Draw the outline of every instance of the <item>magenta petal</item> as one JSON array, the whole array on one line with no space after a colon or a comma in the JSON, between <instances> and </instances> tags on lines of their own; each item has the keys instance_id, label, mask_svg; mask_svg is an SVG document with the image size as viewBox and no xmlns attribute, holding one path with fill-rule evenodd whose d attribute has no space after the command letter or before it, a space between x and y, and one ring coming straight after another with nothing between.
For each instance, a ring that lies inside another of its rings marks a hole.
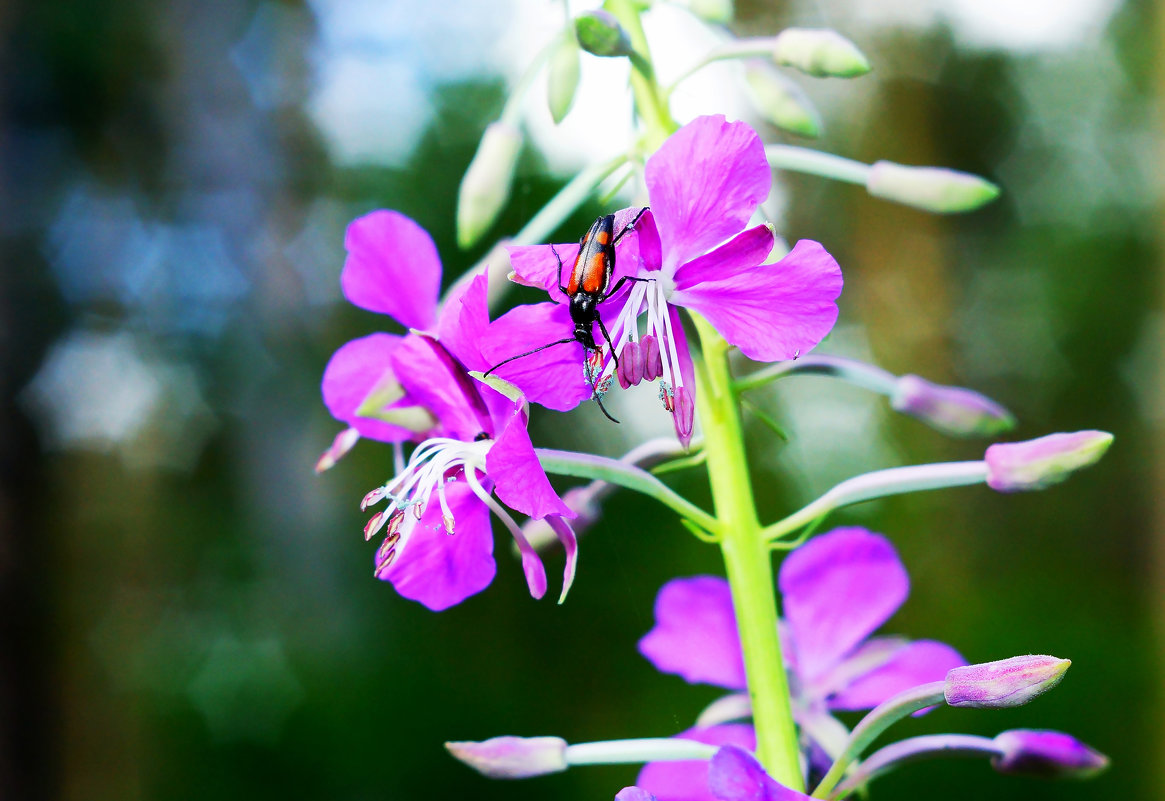
<instances>
[{"instance_id":1,"label":"magenta petal","mask_svg":"<svg viewBox=\"0 0 1165 801\"><path fill-rule=\"evenodd\" d=\"M576 513L567 506L553 489L535 453L527 430L525 416L519 409L515 408L509 420L490 448L486 457L486 471L495 484L495 493L506 505L536 519L541 519L551 514L574 519Z\"/></svg>"},{"instance_id":2,"label":"magenta petal","mask_svg":"<svg viewBox=\"0 0 1165 801\"><path fill-rule=\"evenodd\" d=\"M806 801L809 796L785 787L771 778L752 754L738 747L729 745L720 749L711 759L709 769L709 787L715 798L721 801Z\"/></svg>"},{"instance_id":3,"label":"magenta petal","mask_svg":"<svg viewBox=\"0 0 1165 801\"><path fill-rule=\"evenodd\" d=\"M516 385L530 401L557 411L569 411L590 397L593 391L583 377L584 348L573 340L515 360L497 369L494 374ZM572 339L573 326L567 306L548 303L518 306L492 323L482 349L487 359L493 364L545 344L564 339Z\"/></svg>"},{"instance_id":4,"label":"magenta petal","mask_svg":"<svg viewBox=\"0 0 1165 801\"><path fill-rule=\"evenodd\" d=\"M483 271L457 294L447 299L441 311L437 324L437 336L442 345L469 370L485 371L490 367L480 349L489 325L487 293L488 289L488 271Z\"/></svg>"},{"instance_id":5,"label":"magenta petal","mask_svg":"<svg viewBox=\"0 0 1165 801\"><path fill-rule=\"evenodd\" d=\"M779 579L785 614L796 653L797 664L803 681L811 682L835 665L896 611L908 595L909 583L907 574L890 542L883 537L861 528L838 528L813 539L790 554L780 568Z\"/></svg>"},{"instance_id":6,"label":"magenta petal","mask_svg":"<svg viewBox=\"0 0 1165 801\"><path fill-rule=\"evenodd\" d=\"M836 299L842 290L842 276L836 261L816 242L802 239L786 257L772 265L757 265L754 269L737 271L731 278L694 283L671 294L671 302L694 309L705 317L727 341L739 347L747 357L760 361L779 361L805 354L819 343L832 329L838 314ZM715 269L707 263L702 271L710 275Z\"/></svg>"},{"instance_id":7,"label":"magenta petal","mask_svg":"<svg viewBox=\"0 0 1165 801\"><path fill-rule=\"evenodd\" d=\"M711 575L670 580L660 591L655 602L655 626L638 643L639 650L660 671L677 674L690 683L706 683L734 690L744 690L747 685L740 642L738 637L730 590L726 580Z\"/></svg>"},{"instance_id":8,"label":"magenta petal","mask_svg":"<svg viewBox=\"0 0 1165 801\"><path fill-rule=\"evenodd\" d=\"M699 117L673 134L646 163L645 174L652 210L663 246L662 260L665 268L672 269L698 256L744 229L756 208L768 195L772 180L762 141L752 128L742 122L730 123L721 115Z\"/></svg>"},{"instance_id":9,"label":"magenta petal","mask_svg":"<svg viewBox=\"0 0 1165 801\"><path fill-rule=\"evenodd\" d=\"M393 380L391 361L394 352L402 342L402 336L378 333L350 341L339 348L333 355L326 366L322 381L322 392L325 405L333 416L355 428L361 436L388 442L401 442L411 438L415 435L408 430L377 420L357 416L356 411L379 382Z\"/></svg>"},{"instance_id":10,"label":"magenta petal","mask_svg":"<svg viewBox=\"0 0 1165 801\"><path fill-rule=\"evenodd\" d=\"M423 335L412 334L405 337L392 354L392 369L400 377L411 398L431 412L440 422L440 427L445 435L471 441L478 433L488 430L490 424L487 411L473 385L473 380L462 371L440 344Z\"/></svg>"},{"instance_id":11,"label":"magenta petal","mask_svg":"<svg viewBox=\"0 0 1165 801\"><path fill-rule=\"evenodd\" d=\"M442 518L442 510L435 494L418 522L409 511L405 525L413 526L408 542L396 560L378 578L389 581L402 596L418 601L433 611L441 611L488 587L495 574L496 567L493 557L493 540L488 509L471 491L463 479L446 485L446 497L455 520L454 535L447 535Z\"/></svg>"},{"instance_id":12,"label":"magenta petal","mask_svg":"<svg viewBox=\"0 0 1165 801\"><path fill-rule=\"evenodd\" d=\"M550 515L546 519L563 547L565 554L565 563L562 590L558 602L562 603L566 598L573 583L577 567L577 557L578 547L577 536L568 522L558 515Z\"/></svg>"},{"instance_id":13,"label":"magenta petal","mask_svg":"<svg viewBox=\"0 0 1165 801\"><path fill-rule=\"evenodd\" d=\"M895 652L887 662L869 672L857 677L828 701L829 708L848 711L870 709L901 691L920 685L943 680L950 669L967 664L961 655L949 646L936 641L922 640L909 643Z\"/></svg>"},{"instance_id":14,"label":"magenta petal","mask_svg":"<svg viewBox=\"0 0 1165 801\"><path fill-rule=\"evenodd\" d=\"M396 211L378 210L358 218L348 225L344 243L348 253L341 275L341 284L344 295L353 304L371 311L388 314L408 328L426 329L435 321L441 274L441 264L436 247L428 233L410 218Z\"/></svg>"},{"instance_id":15,"label":"magenta petal","mask_svg":"<svg viewBox=\"0 0 1165 801\"><path fill-rule=\"evenodd\" d=\"M716 801L708 785L709 773L709 761L703 760L656 762L645 764L636 781L637 786L654 794L659 801ZM751 750L756 748L755 731L750 724L725 724L706 728L694 728L680 733L675 737L719 746L732 745Z\"/></svg>"},{"instance_id":16,"label":"magenta petal","mask_svg":"<svg viewBox=\"0 0 1165 801\"><path fill-rule=\"evenodd\" d=\"M725 280L743 274L750 274L770 256L774 243L774 235L768 225L760 225L743 232L716 249L687 263L680 266L675 275L676 289L682 291L708 281Z\"/></svg>"},{"instance_id":17,"label":"magenta petal","mask_svg":"<svg viewBox=\"0 0 1165 801\"><path fill-rule=\"evenodd\" d=\"M510 258L511 267L518 283L543 289L549 293L553 299L561 302L565 297L558 287L566 284L578 252L578 243L567 243L563 244L524 246L510 246L506 248ZM560 271L560 260L563 266Z\"/></svg>"}]
</instances>

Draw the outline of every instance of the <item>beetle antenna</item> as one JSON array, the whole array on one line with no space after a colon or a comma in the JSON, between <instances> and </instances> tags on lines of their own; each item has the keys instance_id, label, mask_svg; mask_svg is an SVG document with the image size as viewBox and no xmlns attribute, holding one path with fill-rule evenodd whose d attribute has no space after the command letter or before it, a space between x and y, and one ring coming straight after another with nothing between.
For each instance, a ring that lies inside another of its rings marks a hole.
<instances>
[{"instance_id":1,"label":"beetle antenna","mask_svg":"<svg viewBox=\"0 0 1165 801\"><path fill-rule=\"evenodd\" d=\"M483 378L488 376L498 368L508 363L557 345L564 344L576 341L574 337L566 338L540 346L531 350L505 359L489 368L483 375Z\"/></svg>"},{"instance_id":2,"label":"beetle antenna","mask_svg":"<svg viewBox=\"0 0 1165 801\"><path fill-rule=\"evenodd\" d=\"M639 210L636 216L632 219L614 239L612 245L617 244L625 234L631 231L639 221L643 214L649 210L649 207L645 206Z\"/></svg>"},{"instance_id":3,"label":"beetle antenna","mask_svg":"<svg viewBox=\"0 0 1165 801\"><path fill-rule=\"evenodd\" d=\"M593 399L595 400L603 414L611 421L617 424L621 422L612 416L603 405L601 396L596 391L593 395Z\"/></svg>"}]
</instances>

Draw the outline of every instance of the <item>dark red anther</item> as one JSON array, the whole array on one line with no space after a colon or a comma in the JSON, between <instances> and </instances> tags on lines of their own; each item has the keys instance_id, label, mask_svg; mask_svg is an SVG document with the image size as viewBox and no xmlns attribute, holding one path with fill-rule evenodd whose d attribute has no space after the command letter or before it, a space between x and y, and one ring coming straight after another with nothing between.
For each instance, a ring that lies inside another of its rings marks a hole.
<instances>
[{"instance_id":1,"label":"dark red anther","mask_svg":"<svg viewBox=\"0 0 1165 801\"><path fill-rule=\"evenodd\" d=\"M641 339L640 346L642 350L643 368L643 380L652 381L663 375L663 369L659 343L655 336L648 334Z\"/></svg>"}]
</instances>

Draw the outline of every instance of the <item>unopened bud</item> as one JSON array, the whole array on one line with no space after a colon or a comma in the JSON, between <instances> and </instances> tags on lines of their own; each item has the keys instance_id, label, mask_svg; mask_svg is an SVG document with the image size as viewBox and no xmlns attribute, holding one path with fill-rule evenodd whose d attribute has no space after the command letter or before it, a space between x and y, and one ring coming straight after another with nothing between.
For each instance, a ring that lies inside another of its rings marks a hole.
<instances>
[{"instance_id":1,"label":"unopened bud","mask_svg":"<svg viewBox=\"0 0 1165 801\"><path fill-rule=\"evenodd\" d=\"M673 419L677 436L682 446L686 449L690 442L694 424L695 410L694 400L691 394L686 388L681 386L675 389L673 401Z\"/></svg>"},{"instance_id":2,"label":"unopened bud","mask_svg":"<svg viewBox=\"0 0 1165 801\"><path fill-rule=\"evenodd\" d=\"M976 708L1005 708L1023 705L1057 685L1070 665L1070 660L1043 655L1026 655L998 661L954 668L946 674L944 693L947 703L953 707Z\"/></svg>"},{"instance_id":3,"label":"unopened bud","mask_svg":"<svg viewBox=\"0 0 1165 801\"><path fill-rule=\"evenodd\" d=\"M866 181L867 189L872 195L928 211L939 213L954 213L972 211L996 199L1001 192L996 185L978 176L945 168L908 166L886 161L879 161L871 166Z\"/></svg>"},{"instance_id":4,"label":"unopened bud","mask_svg":"<svg viewBox=\"0 0 1165 801\"><path fill-rule=\"evenodd\" d=\"M525 738L513 736L500 736L481 742L448 742L444 745L454 757L483 774L492 778L522 778L564 771L567 767L565 752L567 744L563 739L550 736Z\"/></svg>"},{"instance_id":5,"label":"unopened bud","mask_svg":"<svg viewBox=\"0 0 1165 801\"><path fill-rule=\"evenodd\" d=\"M460 184L456 219L458 244L464 249L474 245L493 223L509 197L514 170L522 143L521 134L515 126L505 121L496 121L487 127L474 157Z\"/></svg>"},{"instance_id":6,"label":"unopened bud","mask_svg":"<svg viewBox=\"0 0 1165 801\"><path fill-rule=\"evenodd\" d=\"M938 385L914 375L904 375L896 380L891 398L891 405L896 411L913 416L945 434L963 437L975 436L992 437L1011 429L1016 421L1008 410L985 396L968 389Z\"/></svg>"},{"instance_id":7,"label":"unopened bud","mask_svg":"<svg viewBox=\"0 0 1165 801\"><path fill-rule=\"evenodd\" d=\"M772 124L782 129L805 137L814 138L820 135L822 124L819 114L807 96L798 85L764 62L756 62L746 65L745 76L751 101L756 109Z\"/></svg>"},{"instance_id":8,"label":"unopened bud","mask_svg":"<svg viewBox=\"0 0 1165 801\"><path fill-rule=\"evenodd\" d=\"M692 13L705 21L720 24L725 24L732 21L734 14L734 0L688 0L687 6Z\"/></svg>"},{"instance_id":9,"label":"unopened bud","mask_svg":"<svg viewBox=\"0 0 1165 801\"><path fill-rule=\"evenodd\" d=\"M622 789L615 797L615 801L657 801L656 797L651 793L636 786L630 786Z\"/></svg>"},{"instance_id":10,"label":"unopened bud","mask_svg":"<svg viewBox=\"0 0 1165 801\"><path fill-rule=\"evenodd\" d=\"M568 32L561 43L555 48L549 63L547 83L547 103L555 124L561 123L569 111L573 103L580 78L580 56L578 44L572 32Z\"/></svg>"},{"instance_id":11,"label":"unopened bud","mask_svg":"<svg viewBox=\"0 0 1165 801\"><path fill-rule=\"evenodd\" d=\"M1109 758L1066 733L1044 730L1013 730L1003 732L994 738L993 742L1001 751L992 761L993 768L1000 773L1036 776L1048 778L1091 778L1106 769L1109 763Z\"/></svg>"},{"instance_id":12,"label":"unopened bud","mask_svg":"<svg viewBox=\"0 0 1165 801\"><path fill-rule=\"evenodd\" d=\"M778 64L795 68L807 74L817 77L856 77L869 72L871 68L868 60L853 42L830 29L788 28L776 36L773 47L773 59Z\"/></svg>"},{"instance_id":13,"label":"unopened bud","mask_svg":"<svg viewBox=\"0 0 1165 801\"><path fill-rule=\"evenodd\" d=\"M613 15L603 10L593 10L580 14L575 20L575 32L581 48L594 55L604 57L618 57L629 56L633 51L629 37Z\"/></svg>"},{"instance_id":14,"label":"unopened bud","mask_svg":"<svg viewBox=\"0 0 1165 801\"><path fill-rule=\"evenodd\" d=\"M320 456L314 468L316 473L321 473L333 467L360 439L360 435L356 428L350 427L336 434L331 446Z\"/></svg>"},{"instance_id":15,"label":"unopened bud","mask_svg":"<svg viewBox=\"0 0 1165 801\"><path fill-rule=\"evenodd\" d=\"M1028 491L1042 489L1060 482L1076 471L1096 463L1105 453L1113 441L1113 434L1101 431L1083 431L1072 433L1058 433L1023 442L995 444L987 448L984 458L987 466L987 485L993 489L1002 492Z\"/></svg>"}]
</instances>

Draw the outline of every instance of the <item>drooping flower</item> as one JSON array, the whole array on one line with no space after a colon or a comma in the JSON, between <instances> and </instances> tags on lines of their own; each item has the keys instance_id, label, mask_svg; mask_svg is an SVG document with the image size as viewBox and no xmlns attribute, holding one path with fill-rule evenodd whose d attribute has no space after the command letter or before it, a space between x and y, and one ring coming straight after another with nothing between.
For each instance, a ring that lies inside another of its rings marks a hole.
<instances>
[{"instance_id":1,"label":"drooping flower","mask_svg":"<svg viewBox=\"0 0 1165 801\"><path fill-rule=\"evenodd\" d=\"M908 595L908 576L889 540L863 528L840 528L813 539L789 555L780 568L779 583L783 604L782 638L793 697L794 716L813 745L831 751L830 733L842 730L830 712L869 709L906 688L944 679L949 670L966 663L954 649L937 641L869 636L899 608ZM670 581L660 590L655 607L656 625L639 643L640 651L661 671L678 674L689 682L711 684L741 693L748 689L728 582L718 577L700 576ZM709 794L668 795L655 789L654 782L676 769L677 763L657 763L646 767L639 783L666 801L707 801ZM744 703L721 705L748 714L747 696L733 696ZM701 729L705 736L714 736L721 724Z\"/></svg>"},{"instance_id":2,"label":"drooping flower","mask_svg":"<svg viewBox=\"0 0 1165 801\"><path fill-rule=\"evenodd\" d=\"M640 278L599 307L621 362L619 377L624 386L657 376L662 379L660 394L666 409L672 413L681 442L691 437L695 406L695 389L690 352L678 312L679 306L701 315L728 341L753 360L770 361L789 359L808 352L829 332L835 322L842 279L837 262L817 243L804 239L783 259L766 265L775 243L768 225L746 226L771 189L771 173L760 138L746 123L728 123L723 116L706 116L689 123L671 136L645 164L650 210L616 248L616 272L611 287L622 274ZM561 304L559 260L569 266L577 253L577 246L565 245L510 248L516 281L544 288ZM552 341L570 330L563 305L529 312L531 342ZM521 388L546 379L502 373ZM638 209L626 209L616 217L616 231L627 222ZM571 352L576 364L583 358L579 344L552 349ZM501 359L518 351L494 346L491 352ZM603 376L614 373L613 359L606 359ZM639 317L647 317L641 333Z\"/></svg>"},{"instance_id":3,"label":"drooping flower","mask_svg":"<svg viewBox=\"0 0 1165 801\"><path fill-rule=\"evenodd\" d=\"M488 369L480 347L489 326L485 275L480 275L438 309L437 298L441 269L432 240L416 223L398 212L378 211L352 222L346 238L349 254L341 279L346 297L360 307L390 315L415 330L404 336L378 333L342 345L327 365L321 387L330 412L366 437L394 443L417 442L410 458L393 479L365 495L362 509L385 500L388 506L373 516L365 527L366 538L387 531L376 557L376 576L391 582L400 594L440 611L487 587L497 569L492 554L491 513L501 519L517 541L531 594L540 598L547 586L543 565L519 527L493 495L512 508L535 519L546 518L567 547L564 594L573 576L576 552L575 538L564 518L574 517L552 488L535 455L528 435L525 400L505 395L471 378L467 371Z\"/></svg>"}]
</instances>

